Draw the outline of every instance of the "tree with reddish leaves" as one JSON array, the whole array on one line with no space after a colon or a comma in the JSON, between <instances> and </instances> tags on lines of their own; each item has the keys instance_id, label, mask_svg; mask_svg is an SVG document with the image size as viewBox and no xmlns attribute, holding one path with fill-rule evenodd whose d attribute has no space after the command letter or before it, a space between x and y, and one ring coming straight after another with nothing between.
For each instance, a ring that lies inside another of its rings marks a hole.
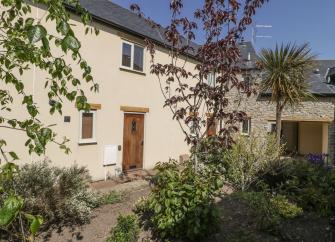
<instances>
[{"instance_id":1,"label":"tree with reddish leaves","mask_svg":"<svg viewBox=\"0 0 335 242\"><path fill-rule=\"evenodd\" d=\"M194 18L183 17L181 13L183 8L188 5L181 0L171 0L170 4L171 16L170 24L164 29L151 20L147 19L153 28L163 29L162 42L166 43L171 60L169 64L160 63L155 57L155 44L152 40L146 39L147 47L151 55L151 73L157 75L165 101L164 106L169 108L173 114L173 119L177 120L185 136L188 143L195 147L207 136L208 129L214 125L218 125L217 140L222 145L229 146L233 143L232 134L238 130L235 124L245 118L246 114L238 110L228 111L229 100L227 94L233 89L244 92L248 97L255 91L236 77L242 72L240 65L240 51L238 47L243 38L243 33L252 22L252 18L256 12L267 0L204 0L202 7L194 11ZM202 45L197 45L192 42L196 39L196 31L203 31L206 37ZM141 17L145 17L138 5L134 4L130 8ZM194 70L187 70L186 65L190 62L195 64ZM214 78L214 83L209 84L207 80L210 76Z\"/></svg>"},{"instance_id":2,"label":"tree with reddish leaves","mask_svg":"<svg viewBox=\"0 0 335 242\"><path fill-rule=\"evenodd\" d=\"M244 74L239 47L244 32L251 23L256 10L262 6L266 0L204 0L201 8L194 11L194 18L183 17L184 0L170 0L171 20L167 27L163 28L149 19L146 20L162 35L161 41L169 51L170 63L160 63L156 55L156 43L152 40L146 39L147 48L151 55L151 73L157 76L165 101L164 106L169 108L173 115L173 119L177 120L185 136L187 143L191 145L191 156L188 161L180 163L173 161L156 164L157 173L152 180L153 188L149 196L143 201L137 213L144 224L149 226L153 235L161 239L185 239L193 241L197 241L216 232L219 221L215 204L215 198L221 193L226 169L222 150L230 147L233 143L233 135L238 129L236 124L246 118L246 114L238 110L231 110L229 93L236 90L244 95L250 96L255 90L238 78L239 74ZM193 44L197 31L203 31L206 37L202 45ZM141 17L145 18L138 5L132 5L132 9ZM212 136L206 140L210 132Z\"/></svg>"}]
</instances>

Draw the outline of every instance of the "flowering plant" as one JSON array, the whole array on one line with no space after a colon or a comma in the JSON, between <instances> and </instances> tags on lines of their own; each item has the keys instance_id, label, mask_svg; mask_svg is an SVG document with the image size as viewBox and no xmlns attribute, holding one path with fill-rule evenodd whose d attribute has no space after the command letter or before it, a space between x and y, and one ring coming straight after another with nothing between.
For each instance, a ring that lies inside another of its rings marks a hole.
<instances>
[{"instance_id":1,"label":"flowering plant","mask_svg":"<svg viewBox=\"0 0 335 242\"><path fill-rule=\"evenodd\" d=\"M308 161L313 164L316 165L321 165L319 166L323 165L322 166L326 164L327 159L328 155L326 154L319 154L311 153L306 156L307 161Z\"/></svg>"}]
</instances>

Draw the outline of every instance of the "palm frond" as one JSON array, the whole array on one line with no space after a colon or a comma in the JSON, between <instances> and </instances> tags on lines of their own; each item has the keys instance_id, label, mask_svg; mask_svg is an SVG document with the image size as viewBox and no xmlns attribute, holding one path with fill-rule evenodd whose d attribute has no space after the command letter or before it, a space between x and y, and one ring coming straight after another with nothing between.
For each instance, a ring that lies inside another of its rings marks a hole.
<instances>
[{"instance_id":1,"label":"palm frond","mask_svg":"<svg viewBox=\"0 0 335 242\"><path fill-rule=\"evenodd\" d=\"M304 44L300 46L290 43L286 45L276 46L275 50L269 49L262 49L260 56L260 63L264 70L261 86L262 91L271 92L271 101L276 102L280 101L284 103L287 103L294 107L307 98L312 98L313 96L310 92L308 83L306 82L315 64L315 55L311 54L311 50L308 44Z\"/></svg>"}]
</instances>

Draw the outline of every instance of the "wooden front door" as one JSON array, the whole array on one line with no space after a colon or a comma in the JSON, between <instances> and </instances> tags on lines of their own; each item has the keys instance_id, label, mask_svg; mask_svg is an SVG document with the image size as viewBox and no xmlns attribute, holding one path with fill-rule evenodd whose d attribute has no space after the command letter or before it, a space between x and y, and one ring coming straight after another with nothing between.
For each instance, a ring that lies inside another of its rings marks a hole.
<instances>
[{"instance_id":1,"label":"wooden front door","mask_svg":"<svg viewBox=\"0 0 335 242\"><path fill-rule=\"evenodd\" d=\"M134 169L139 169L143 168L143 155L144 133L144 114L138 114L124 113L123 149L123 163L122 165L123 171Z\"/></svg>"}]
</instances>

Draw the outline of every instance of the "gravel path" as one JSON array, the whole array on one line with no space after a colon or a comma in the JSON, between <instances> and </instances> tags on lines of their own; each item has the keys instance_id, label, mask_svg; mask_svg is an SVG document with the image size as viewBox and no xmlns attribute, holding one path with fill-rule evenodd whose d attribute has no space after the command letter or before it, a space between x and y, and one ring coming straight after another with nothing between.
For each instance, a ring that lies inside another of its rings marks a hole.
<instances>
[{"instance_id":1,"label":"gravel path","mask_svg":"<svg viewBox=\"0 0 335 242\"><path fill-rule=\"evenodd\" d=\"M141 197L148 195L149 191L149 187L147 182L142 180L121 184L111 187L103 187L102 189L98 189L102 192L107 192L113 190L121 191L125 191L127 195L126 196L121 203L103 206L93 211L92 219L90 223L79 227L71 228L64 228L63 231L54 231L47 237L43 233L38 241L63 242L72 242L76 241L87 242L101 242L105 241L108 236L108 234L111 229L116 223L117 218L120 214L125 215L131 213L134 203Z\"/></svg>"}]
</instances>

